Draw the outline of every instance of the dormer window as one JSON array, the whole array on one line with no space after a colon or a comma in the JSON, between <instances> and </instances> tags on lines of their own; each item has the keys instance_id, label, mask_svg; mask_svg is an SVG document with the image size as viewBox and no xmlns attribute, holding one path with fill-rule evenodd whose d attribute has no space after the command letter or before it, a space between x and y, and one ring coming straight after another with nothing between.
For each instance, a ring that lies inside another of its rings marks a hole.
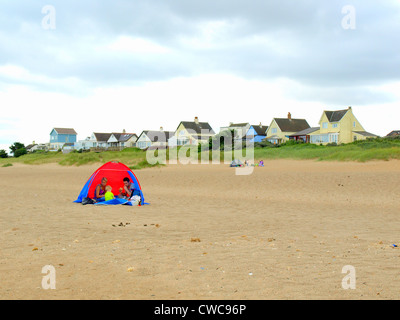
<instances>
[{"instance_id":1,"label":"dormer window","mask_svg":"<svg viewBox=\"0 0 400 320\"><path fill-rule=\"evenodd\" d=\"M333 123L332 126L332 128L338 128L338 123Z\"/></svg>"}]
</instances>

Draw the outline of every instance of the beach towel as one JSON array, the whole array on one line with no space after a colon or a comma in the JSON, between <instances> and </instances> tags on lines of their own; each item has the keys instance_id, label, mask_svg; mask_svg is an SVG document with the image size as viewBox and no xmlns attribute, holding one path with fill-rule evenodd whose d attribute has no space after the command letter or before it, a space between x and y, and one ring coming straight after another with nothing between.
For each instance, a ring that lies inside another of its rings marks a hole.
<instances>
[{"instance_id":1,"label":"beach towel","mask_svg":"<svg viewBox=\"0 0 400 320\"><path fill-rule=\"evenodd\" d=\"M95 203L94 205L127 205L131 206L133 205L131 201L129 200L119 198L115 198L115 199Z\"/></svg>"}]
</instances>

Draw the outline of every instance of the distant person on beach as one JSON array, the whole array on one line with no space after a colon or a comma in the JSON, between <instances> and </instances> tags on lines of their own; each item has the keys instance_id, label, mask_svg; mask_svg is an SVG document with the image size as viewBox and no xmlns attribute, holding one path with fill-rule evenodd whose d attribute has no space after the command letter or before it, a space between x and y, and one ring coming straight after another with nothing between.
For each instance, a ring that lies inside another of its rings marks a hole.
<instances>
[{"instance_id":1,"label":"distant person on beach","mask_svg":"<svg viewBox=\"0 0 400 320\"><path fill-rule=\"evenodd\" d=\"M123 180L124 186L119 189L120 194L118 196L119 198L130 199L132 196L135 189L134 185L127 176Z\"/></svg>"},{"instance_id":2,"label":"distant person on beach","mask_svg":"<svg viewBox=\"0 0 400 320\"><path fill-rule=\"evenodd\" d=\"M101 183L96 186L95 191L94 199L98 201L104 201L104 196L106 192L105 188L107 184L108 180L106 177L103 177L101 181Z\"/></svg>"},{"instance_id":3,"label":"distant person on beach","mask_svg":"<svg viewBox=\"0 0 400 320\"><path fill-rule=\"evenodd\" d=\"M112 187L108 185L105 187L105 191L106 191L104 196L105 200L106 201L113 200L115 198L113 193L112 192Z\"/></svg>"}]
</instances>

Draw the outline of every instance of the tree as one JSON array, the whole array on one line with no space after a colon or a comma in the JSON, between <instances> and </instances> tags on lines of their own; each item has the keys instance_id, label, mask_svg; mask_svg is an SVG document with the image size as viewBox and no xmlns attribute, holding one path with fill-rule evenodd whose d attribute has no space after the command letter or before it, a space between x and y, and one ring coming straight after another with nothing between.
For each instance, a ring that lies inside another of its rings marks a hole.
<instances>
[{"instance_id":1,"label":"tree","mask_svg":"<svg viewBox=\"0 0 400 320\"><path fill-rule=\"evenodd\" d=\"M0 158L8 158L8 156L7 152L3 149L1 149L0 152Z\"/></svg>"},{"instance_id":2,"label":"tree","mask_svg":"<svg viewBox=\"0 0 400 320\"><path fill-rule=\"evenodd\" d=\"M219 133L214 136L209 138L209 150L217 150L218 148L221 150L226 150L224 151L233 150L234 148L235 138L235 134L234 130L230 129L232 130L225 130ZM227 143L226 147L225 143Z\"/></svg>"},{"instance_id":3,"label":"tree","mask_svg":"<svg viewBox=\"0 0 400 320\"><path fill-rule=\"evenodd\" d=\"M11 153L12 153L14 157L19 157L25 154L27 154L27 149L26 151L25 145L19 142L15 142L14 144L10 146Z\"/></svg>"}]
</instances>

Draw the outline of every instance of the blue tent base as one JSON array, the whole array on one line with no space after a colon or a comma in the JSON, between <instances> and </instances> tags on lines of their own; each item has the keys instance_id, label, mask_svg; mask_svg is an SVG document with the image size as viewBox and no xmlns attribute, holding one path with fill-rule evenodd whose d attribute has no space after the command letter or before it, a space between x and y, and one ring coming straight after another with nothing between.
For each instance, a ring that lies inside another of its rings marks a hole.
<instances>
[{"instance_id":1,"label":"blue tent base","mask_svg":"<svg viewBox=\"0 0 400 320\"><path fill-rule=\"evenodd\" d=\"M95 203L94 205L127 205L132 206L132 205L131 201L124 199L119 198L115 198L115 199Z\"/></svg>"},{"instance_id":2,"label":"blue tent base","mask_svg":"<svg viewBox=\"0 0 400 320\"><path fill-rule=\"evenodd\" d=\"M116 198L108 201L103 201L92 204L94 205L124 205L133 206L130 200L122 199L120 198ZM150 205L150 203L145 202L141 204L141 206L146 205ZM82 202L77 200L73 202L76 203L82 203Z\"/></svg>"}]
</instances>

